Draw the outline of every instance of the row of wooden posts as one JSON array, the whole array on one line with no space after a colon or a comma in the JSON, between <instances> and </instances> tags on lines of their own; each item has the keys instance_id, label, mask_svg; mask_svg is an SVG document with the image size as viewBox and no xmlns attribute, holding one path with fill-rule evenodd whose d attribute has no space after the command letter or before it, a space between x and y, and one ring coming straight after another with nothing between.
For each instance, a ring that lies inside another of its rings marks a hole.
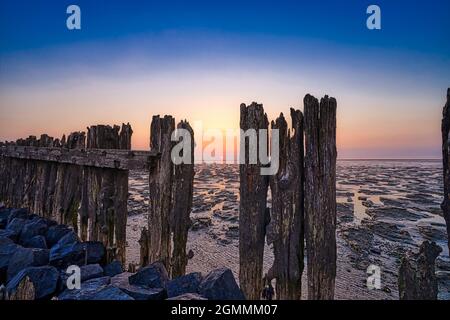
<instances>
[{"instance_id":1,"label":"row of wooden posts","mask_svg":"<svg viewBox=\"0 0 450 320\"><path fill-rule=\"evenodd\" d=\"M146 265L155 261L162 261L172 277L184 275L188 261L186 246L193 198L194 156L192 151L190 163L174 164L171 160L171 150L175 143L171 138L176 125L173 116L154 116L151 125L150 152L130 151L132 131L130 125L114 126L91 126L87 133L77 132L58 140L43 134L39 139L34 137L0 145L0 200L13 207L27 207L36 213L73 226L83 240L100 240L108 247L108 260L119 259L125 263L128 180L128 170L149 168L149 216L147 226L143 228L140 241L140 265ZM319 100L308 94L304 99L304 111L290 109L291 129L283 114L270 124L270 129L279 129L279 170L274 176L260 175L263 163L250 164L248 160L249 140L244 139L246 160L240 167L239 246L240 264L239 277L240 285L247 299L259 299L265 282L276 278L277 299L300 299L306 246L308 290L308 299L333 299L336 271L336 99L326 96ZM442 125L444 166L445 198L442 205L448 228L450 224L450 122L449 89ZM261 104L254 103L240 106L240 129L264 129L269 133L269 122ZM266 239L274 248L274 264L267 274L263 274L264 246ZM190 149L194 151L194 132L187 121L180 121L176 127L188 130L192 136ZM272 195L272 208L266 206L269 187Z\"/></svg>"}]
</instances>

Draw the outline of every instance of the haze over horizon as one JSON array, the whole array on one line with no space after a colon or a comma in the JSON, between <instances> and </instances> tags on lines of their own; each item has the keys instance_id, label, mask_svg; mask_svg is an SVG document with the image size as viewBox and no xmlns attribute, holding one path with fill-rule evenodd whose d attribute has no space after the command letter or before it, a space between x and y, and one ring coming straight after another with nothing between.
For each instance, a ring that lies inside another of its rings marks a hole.
<instances>
[{"instance_id":1,"label":"haze over horizon","mask_svg":"<svg viewBox=\"0 0 450 320\"><path fill-rule=\"evenodd\" d=\"M271 120L281 112L288 116L290 107L303 109L303 98L308 92L318 98L326 94L336 97L338 104L338 158L441 158L441 136L440 127L446 91L450 84L450 1L418 1L376 1L382 12L382 30L367 30L367 1L328 1L313 3L257 1L229 1L221 3L209 1L132 2L118 1L39 1L5 0L0 3L0 140L10 140L43 133L58 137L94 124L118 124L130 122L133 128L133 149L148 149L149 129L152 115L171 114L178 120L202 121L205 128L230 129L239 128L239 103L261 102ZM66 27L66 9L69 4L80 5L82 30L69 31Z\"/></svg>"}]
</instances>

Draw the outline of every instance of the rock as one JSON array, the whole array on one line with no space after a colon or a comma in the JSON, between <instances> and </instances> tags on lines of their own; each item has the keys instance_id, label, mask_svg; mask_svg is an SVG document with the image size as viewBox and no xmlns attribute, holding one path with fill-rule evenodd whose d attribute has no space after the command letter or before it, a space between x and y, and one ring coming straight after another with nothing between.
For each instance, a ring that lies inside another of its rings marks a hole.
<instances>
[{"instance_id":1,"label":"rock","mask_svg":"<svg viewBox=\"0 0 450 320\"><path fill-rule=\"evenodd\" d=\"M6 287L4 285L0 285L0 301L9 300L9 296L7 292Z\"/></svg>"},{"instance_id":2,"label":"rock","mask_svg":"<svg viewBox=\"0 0 450 320\"><path fill-rule=\"evenodd\" d=\"M89 300L112 300L116 301L121 300L134 300L132 297L116 287L112 286L108 286L104 288L103 288L96 292L95 293Z\"/></svg>"},{"instance_id":3,"label":"rock","mask_svg":"<svg viewBox=\"0 0 450 320\"><path fill-rule=\"evenodd\" d=\"M238 286L230 269L226 268L220 268L212 271L203 279L199 286L199 293L203 296L210 300L241 300L245 299L242 292Z\"/></svg>"},{"instance_id":4,"label":"rock","mask_svg":"<svg viewBox=\"0 0 450 320\"><path fill-rule=\"evenodd\" d=\"M204 297L196 293L187 293L185 294L169 298L166 300L209 300Z\"/></svg>"},{"instance_id":5,"label":"rock","mask_svg":"<svg viewBox=\"0 0 450 320\"><path fill-rule=\"evenodd\" d=\"M182 295L186 293L198 293L198 289L200 284L202 280L202 276L200 272L195 272L182 276L178 277L172 280L167 283L167 293L168 297L173 297Z\"/></svg>"},{"instance_id":6,"label":"rock","mask_svg":"<svg viewBox=\"0 0 450 320\"><path fill-rule=\"evenodd\" d=\"M161 262L156 262L148 266L140 269L139 269L137 273L129 277L129 282L131 285L146 286L152 288L165 288L167 283L169 280L167 270Z\"/></svg>"},{"instance_id":7,"label":"rock","mask_svg":"<svg viewBox=\"0 0 450 320\"><path fill-rule=\"evenodd\" d=\"M26 223L23 227L21 232L20 233L20 239L19 237L20 244L24 244L29 241L34 237L37 236L44 236L48 229L47 222L43 219L37 218L39 219L34 219Z\"/></svg>"},{"instance_id":8,"label":"rock","mask_svg":"<svg viewBox=\"0 0 450 320\"><path fill-rule=\"evenodd\" d=\"M54 245L63 237L67 234L72 231L72 229L64 225L56 225L49 227L47 231L45 236L48 247L50 248Z\"/></svg>"},{"instance_id":9,"label":"rock","mask_svg":"<svg viewBox=\"0 0 450 320\"><path fill-rule=\"evenodd\" d=\"M27 220L20 218L13 218L8 224L6 230L9 230L14 232L15 234L20 235L22 230L23 229L25 225Z\"/></svg>"},{"instance_id":10,"label":"rock","mask_svg":"<svg viewBox=\"0 0 450 320\"><path fill-rule=\"evenodd\" d=\"M113 277L124 272L123 271L122 265L119 260L115 260L109 264L105 266L104 270L104 274L107 276Z\"/></svg>"},{"instance_id":11,"label":"rock","mask_svg":"<svg viewBox=\"0 0 450 320\"><path fill-rule=\"evenodd\" d=\"M103 268L98 264L88 264L90 265L85 265L80 267L81 277L81 282L82 282L95 278L103 277L104 273Z\"/></svg>"},{"instance_id":12,"label":"rock","mask_svg":"<svg viewBox=\"0 0 450 320\"><path fill-rule=\"evenodd\" d=\"M29 213L27 209L23 208L19 209L12 209L8 219L8 226L11 222L11 221L15 219L16 218L24 219L24 220L28 219Z\"/></svg>"},{"instance_id":13,"label":"rock","mask_svg":"<svg viewBox=\"0 0 450 320\"><path fill-rule=\"evenodd\" d=\"M119 289L133 298L133 299L138 300L163 300L167 298L167 293L166 289L162 288L147 288L143 286L128 285L125 285L118 287Z\"/></svg>"},{"instance_id":14,"label":"rock","mask_svg":"<svg viewBox=\"0 0 450 320\"><path fill-rule=\"evenodd\" d=\"M0 236L0 284L2 283L6 283L6 279L7 269L11 258L16 251L18 246L13 241L8 238L1 238Z\"/></svg>"},{"instance_id":15,"label":"rock","mask_svg":"<svg viewBox=\"0 0 450 320\"><path fill-rule=\"evenodd\" d=\"M18 234L12 230L0 230L0 238L7 238L14 242L16 242L18 239Z\"/></svg>"},{"instance_id":16,"label":"rock","mask_svg":"<svg viewBox=\"0 0 450 320\"><path fill-rule=\"evenodd\" d=\"M65 244L66 240L75 240L73 239L66 239L66 237L70 237L70 233L65 236L54 246L50 249L50 264L60 268L65 268L70 265L78 265L103 263L105 255L105 248L101 242L91 241L80 243L78 242Z\"/></svg>"},{"instance_id":17,"label":"rock","mask_svg":"<svg viewBox=\"0 0 450 320\"><path fill-rule=\"evenodd\" d=\"M129 280L128 280L131 275L133 275L133 273L128 272L124 272L122 273L111 277L111 285L119 287L123 285L125 285L129 284Z\"/></svg>"},{"instance_id":18,"label":"rock","mask_svg":"<svg viewBox=\"0 0 450 320\"><path fill-rule=\"evenodd\" d=\"M62 293L58 297L59 300L134 300L133 298L118 288L110 284L110 277L100 277L102 278L97 278L83 282L80 289L75 289L71 290L67 289Z\"/></svg>"},{"instance_id":19,"label":"rock","mask_svg":"<svg viewBox=\"0 0 450 320\"><path fill-rule=\"evenodd\" d=\"M3 209L0 210L0 229L5 229L7 225L9 216L10 216L11 211L12 210L3 208Z\"/></svg>"},{"instance_id":20,"label":"rock","mask_svg":"<svg viewBox=\"0 0 450 320\"><path fill-rule=\"evenodd\" d=\"M399 273L398 285L400 300L436 300L438 292L438 284L435 272L435 260L442 250L436 243L432 242L424 241L421 245L418 253L416 254L409 252L402 258Z\"/></svg>"},{"instance_id":21,"label":"rock","mask_svg":"<svg viewBox=\"0 0 450 320\"><path fill-rule=\"evenodd\" d=\"M48 264L49 255L49 251L45 249L29 248L25 248L18 246L16 251L10 259L7 271L7 277L8 281L14 277L18 273L22 270L28 267L35 267L42 266Z\"/></svg>"},{"instance_id":22,"label":"rock","mask_svg":"<svg viewBox=\"0 0 450 320\"><path fill-rule=\"evenodd\" d=\"M41 235L37 235L24 242L23 243L24 247L32 248L36 248L47 249L47 246L46 241L44 236Z\"/></svg>"},{"instance_id":23,"label":"rock","mask_svg":"<svg viewBox=\"0 0 450 320\"><path fill-rule=\"evenodd\" d=\"M65 289L58 297L59 300L91 300L96 293L110 284L110 277L102 277L100 278L96 278L83 282L80 289Z\"/></svg>"},{"instance_id":24,"label":"rock","mask_svg":"<svg viewBox=\"0 0 450 320\"><path fill-rule=\"evenodd\" d=\"M20 284L25 277L28 277L33 284L35 291L35 299L42 299L51 298L55 292L57 288L59 277L59 273L57 269L53 267L49 266L44 266L40 267L30 267L25 269L21 271L8 282L7 289L10 296L12 296L17 290Z\"/></svg>"}]
</instances>

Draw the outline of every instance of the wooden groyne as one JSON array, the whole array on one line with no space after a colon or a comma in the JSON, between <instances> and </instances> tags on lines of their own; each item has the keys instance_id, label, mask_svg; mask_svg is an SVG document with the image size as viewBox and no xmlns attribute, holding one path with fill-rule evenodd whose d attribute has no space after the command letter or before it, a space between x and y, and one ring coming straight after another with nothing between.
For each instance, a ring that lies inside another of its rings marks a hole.
<instances>
[{"instance_id":1,"label":"wooden groyne","mask_svg":"<svg viewBox=\"0 0 450 320\"><path fill-rule=\"evenodd\" d=\"M150 169L149 180L150 203L149 210L148 226L142 230L140 241L140 264L144 265L158 261L162 262L171 276L180 276L185 274L187 262L186 246L188 231L191 224L190 218L193 196L194 164L194 132L187 121L180 121L176 129L188 130L190 137L190 150L189 163L174 164L171 154L175 142L172 138L175 128L175 118L166 115L162 119L159 115L152 118L150 137L150 149L155 152L161 155L152 165Z\"/></svg>"},{"instance_id":2,"label":"wooden groyne","mask_svg":"<svg viewBox=\"0 0 450 320\"><path fill-rule=\"evenodd\" d=\"M305 127L305 211L306 233L308 284L308 298L312 300L321 299L333 299L334 295L336 271L336 162L337 155L336 144L336 100L327 96L321 99L320 104L316 98L306 94L304 101Z\"/></svg>"},{"instance_id":3,"label":"wooden groyne","mask_svg":"<svg viewBox=\"0 0 450 320\"><path fill-rule=\"evenodd\" d=\"M447 225L448 243L449 251L450 249L450 88L448 88L447 91L446 103L443 109L443 117L441 126L442 136L442 146L443 168L444 193L444 197L442 205L443 214Z\"/></svg>"},{"instance_id":4,"label":"wooden groyne","mask_svg":"<svg viewBox=\"0 0 450 320\"><path fill-rule=\"evenodd\" d=\"M261 140L258 130L266 130L266 144L268 140L267 135L268 123L267 116L264 112L263 106L254 102L248 106L242 104L240 108L240 128L245 131L252 129L257 130L252 142L250 136L240 143L245 145L245 154L240 156L245 156L245 162L240 164L240 193L239 216L239 278L241 287L247 299L260 299L261 292L263 287L262 274L263 257L266 228L269 216L269 211L266 206L269 181L268 176L261 175L261 169L262 165L259 156L255 163L249 162L249 153L259 149Z\"/></svg>"},{"instance_id":5,"label":"wooden groyne","mask_svg":"<svg viewBox=\"0 0 450 320\"><path fill-rule=\"evenodd\" d=\"M101 241L107 249L107 260L111 261L116 258L125 263L126 232L128 187L128 171L132 169L141 169L148 168L151 162L159 157L155 151L130 151L132 131L130 125L122 125L122 130L117 126L112 127L100 125L88 127L87 143L85 132L77 132L70 134L68 138L56 139L44 134L38 139L32 136L0 147L0 201L11 207L22 207L54 221L72 226L83 241Z\"/></svg>"},{"instance_id":6,"label":"wooden groyne","mask_svg":"<svg viewBox=\"0 0 450 320\"><path fill-rule=\"evenodd\" d=\"M261 174L261 168L270 165L259 162L251 162L248 152L255 151L260 156L261 141L265 143L268 132L255 135L252 147L249 143L250 138L245 134L245 156L240 155L244 162L240 164L240 210L239 223L240 285L247 299L259 299L263 285L272 279L276 279L277 299L301 299L301 281L304 265L304 249L306 240L308 268L308 298L313 299L333 299L336 270L336 100L327 96L321 99L320 104L316 98L306 94L304 101L304 117L300 110L291 109L292 133L288 130L287 122L282 114L271 125L272 142L279 142L279 160L277 172L269 177ZM245 132L251 129L257 130L268 130L268 121L262 105L253 103L249 106L241 105L241 129ZM263 254L266 231L268 243L274 244L274 264L266 275L262 275ZM269 183L272 197L272 208L267 208L267 195ZM274 131L278 129L278 141L274 141Z\"/></svg>"},{"instance_id":7,"label":"wooden groyne","mask_svg":"<svg viewBox=\"0 0 450 320\"><path fill-rule=\"evenodd\" d=\"M288 300L301 300L301 279L304 267L304 173L303 116L302 112L291 108L292 131L288 129L287 123L282 113L271 125L271 129L279 129L279 168L278 173L270 177L270 187L272 198L271 220L268 235L268 244L273 243L274 251L274 265L268 275L268 279L276 278L276 289L277 299Z\"/></svg>"}]
</instances>

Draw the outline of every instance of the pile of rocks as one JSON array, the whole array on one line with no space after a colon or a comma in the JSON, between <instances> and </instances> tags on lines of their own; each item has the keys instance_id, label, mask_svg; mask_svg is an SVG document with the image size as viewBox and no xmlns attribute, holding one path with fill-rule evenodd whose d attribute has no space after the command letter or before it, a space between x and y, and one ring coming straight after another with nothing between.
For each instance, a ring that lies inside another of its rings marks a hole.
<instances>
[{"instance_id":1,"label":"pile of rocks","mask_svg":"<svg viewBox=\"0 0 450 320\"><path fill-rule=\"evenodd\" d=\"M231 271L225 267L214 270L204 277L199 273L193 273L171 279L162 263L156 262L140 269L136 273L124 272L120 261L115 261L105 264L105 248L101 242L91 241L81 242L75 232L69 227L30 213L25 209L8 209L0 207L0 299L33 299L40 300L47 299L70 300L160 300L164 299L179 300L206 299L244 299L243 293L238 286ZM67 289L67 281L71 273L67 274L67 268L72 265L80 266L81 282L80 289Z\"/></svg>"}]
</instances>

